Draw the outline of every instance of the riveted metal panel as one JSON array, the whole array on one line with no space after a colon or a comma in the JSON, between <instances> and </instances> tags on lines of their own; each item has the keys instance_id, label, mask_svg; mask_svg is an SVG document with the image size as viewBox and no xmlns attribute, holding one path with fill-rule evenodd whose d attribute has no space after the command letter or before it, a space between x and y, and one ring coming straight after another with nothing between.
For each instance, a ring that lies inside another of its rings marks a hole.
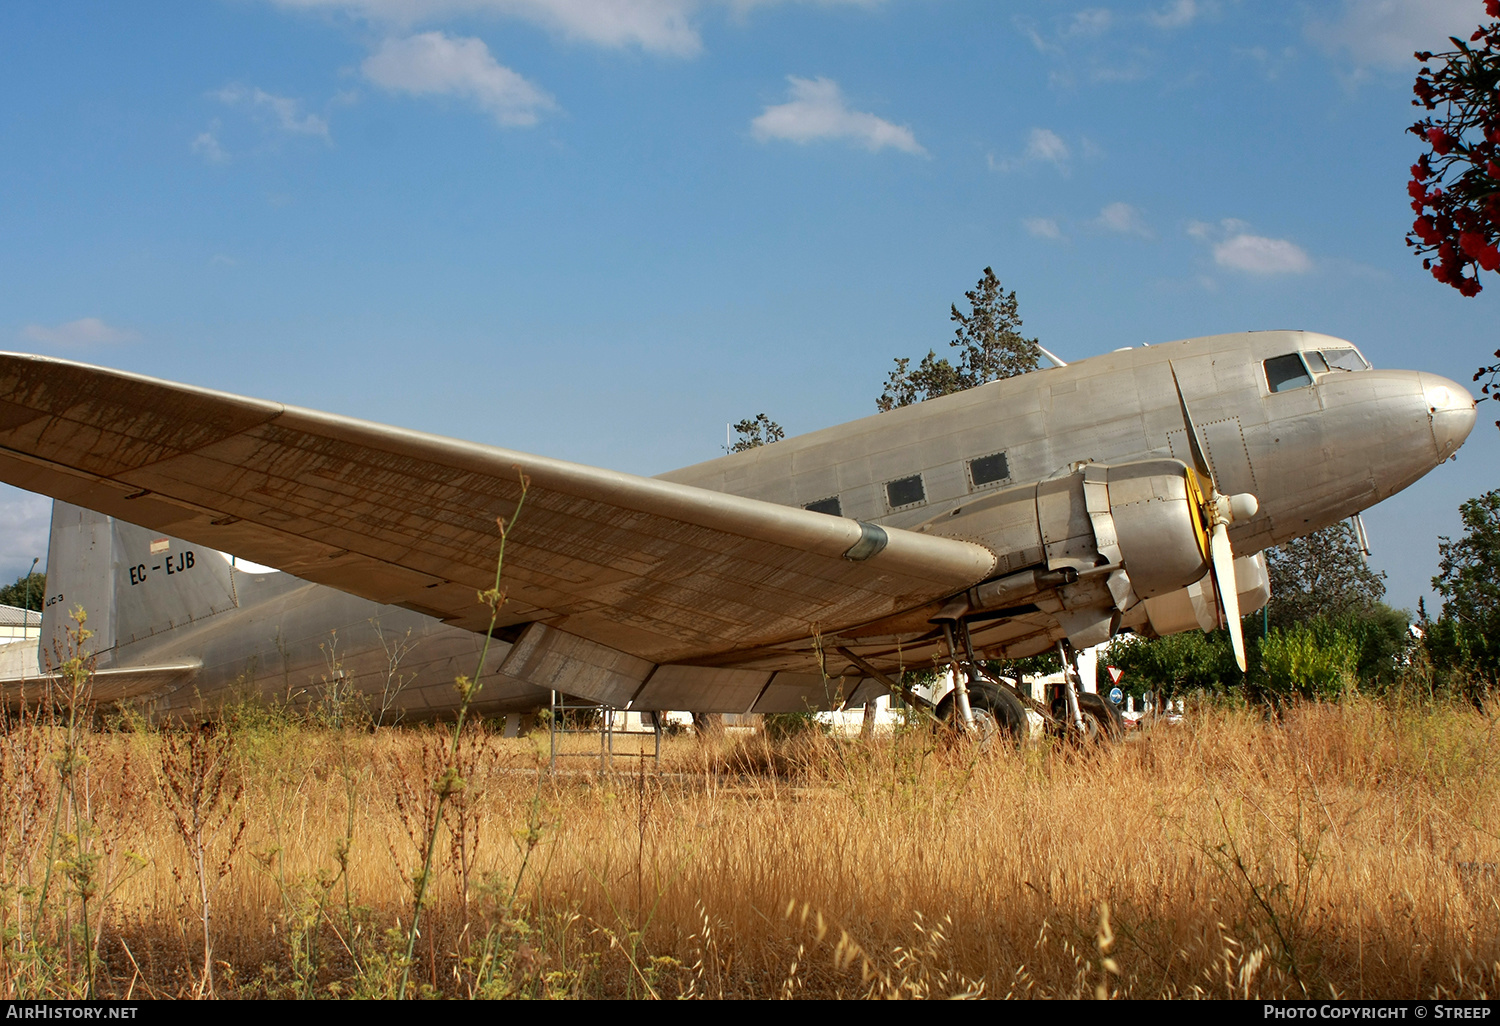
<instances>
[{"instance_id":1,"label":"riveted metal panel","mask_svg":"<svg viewBox=\"0 0 1500 1026\"><path fill-rule=\"evenodd\" d=\"M675 665L658 666L631 704L632 708L648 710L682 710L694 712L722 712L743 713L754 703L771 678L771 673L764 671L712 668Z\"/></svg>"},{"instance_id":2,"label":"riveted metal panel","mask_svg":"<svg viewBox=\"0 0 1500 1026\"><path fill-rule=\"evenodd\" d=\"M776 674L750 711L758 713L779 713L829 710L842 706L846 692L851 692L859 684L859 678L825 678L821 675L780 672Z\"/></svg>"},{"instance_id":3,"label":"riveted metal panel","mask_svg":"<svg viewBox=\"0 0 1500 1026\"><path fill-rule=\"evenodd\" d=\"M551 689L611 706L624 707L629 703L652 668L651 662L541 624L531 624L524 631L499 669L501 674L540 689Z\"/></svg>"}]
</instances>

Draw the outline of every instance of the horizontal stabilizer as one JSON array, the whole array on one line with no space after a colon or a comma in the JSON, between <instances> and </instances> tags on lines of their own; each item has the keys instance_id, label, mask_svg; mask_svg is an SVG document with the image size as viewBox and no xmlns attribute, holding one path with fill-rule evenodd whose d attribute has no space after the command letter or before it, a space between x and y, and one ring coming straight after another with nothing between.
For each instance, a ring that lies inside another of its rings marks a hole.
<instances>
[{"instance_id":1,"label":"horizontal stabilizer","mask_svg":"<svg viewBox=\"0 0 1500 1026\"><path fill-rule=\"evenodd\" d=\"M109 704L135 699L154 698L173 692L194 680L201 668L201 662L196 659L163 665L102 669L92 674L90 699L97 704ZM67 700L61 674L48 674L0 678L0 699L11 708L22 702L29 704L51 699Z\"/></svg>"}]
</instances>

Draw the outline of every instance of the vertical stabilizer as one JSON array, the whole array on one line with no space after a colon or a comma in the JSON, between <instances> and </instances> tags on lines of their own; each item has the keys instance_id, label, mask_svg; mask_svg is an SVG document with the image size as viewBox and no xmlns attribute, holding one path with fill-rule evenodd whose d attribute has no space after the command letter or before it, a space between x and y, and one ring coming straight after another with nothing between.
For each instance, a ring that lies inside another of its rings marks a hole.
<instances>
[{"instance_id":1,"label":"vertical stabilizer","mask_svg":"<svg viewBox=\"0 0 1500 1026\"><path fill-rule=\"evenodd\" d=\"M94 633L87 648L98 657L98 665L103 668L112 662L115 644L113 578L114 551L112 525L109 517L57 500L53 506L47 565L47 591L42 622L40 646L40 665L45 671L56 662L58 653L67 653L65 629L71 625L70 615L75 608L82 608L87 616L86 627Z\"/></svg>"},{"instance_id":2,"label":"vertical stabilizer","mask_svg":"<svg viewBox=\"0 0 1500 1026\"><path fill-rule=\"evenodd\" d=\"M94 632L87 648L96 656L98 669L131 662L126 650L153 640L170 631L237 607L231 567L220 553L132 525L58 500L54 504L48 560L47 597L43 618L41 660L45 668L64 647L72 610L81 606L87 614L87 628Z\"/></svg>"},{"instance_id":3,"label":"vertical stabilizer","mask_svg":"<svg viewBox=\"0 0 1500 1026\"><path fill-rule=\"evenodd\" d=\"M163 634L237 607L232 569L226 557L216 551L117 520L113 520L115 636L122 656L129 646L142 644Z\"/></svg>"}]
</instances>

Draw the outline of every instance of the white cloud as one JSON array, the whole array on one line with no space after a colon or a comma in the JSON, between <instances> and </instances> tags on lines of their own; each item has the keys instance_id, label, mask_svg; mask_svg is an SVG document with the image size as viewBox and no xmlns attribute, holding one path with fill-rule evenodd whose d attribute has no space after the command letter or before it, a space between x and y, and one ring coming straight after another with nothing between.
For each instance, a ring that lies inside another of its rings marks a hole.
<instances>
[{"instance_id":1,"label":"white cloud","mask_svg":"<svg viewBox=\"0 0 1500 1026\"><path fill-rule=\"evenodd\" d=\"M1198 15L1196 0L1174 0L1162 8L1147 15L1149 21L1158 28L1169 29L1182 27L1192 22Z\"/></svg>"},{"instance_id":2,"label":"white cloud","mask_svg":"<svg viewBox=\"0 0 1500 1026\"><path fill-rule=\"evenodd\" d=\"M1413 57L1415 50L1450 50L1449 36L1466 37L1481 20L1485 20L1483 7L1475 0L1343 0L1341 11L1331 19L1314 18L1305 25L1305 35L1327 51L1346 54L1358 66L1371 66L1414 73L1417 65Z\"/></svg>"},{"instance_id":3,"label":"white cloud","mask_svg":"<svg viewBox=\"0 0 1500 1026\"><path fill-rule=\"evenodd\" d=\"M1145 238L1151 238L1152 234L1140 212L1132 206L1123 202L1115 202L1104 207L1094 223L1099 227L1115 233L1136 235Z\"/></svg>"},{"instance_id":4,"label":"white cloud","mask_svg":"<svg viewBox=\"0 0 1500 1026\"><path fill-rule=\"evenodd\" d=\"M690 17L699 5L698 0L273 0L286 8L341 10L366 19L404 28L449 18L482 15L510 18L534 24L567 38L610 48L637 47L643 51L690 57L700 52L703 42Z\"/></svg>"},{"instance_id":5,"label":"white cloud","mask_svg":"<svg viewBox=\"0 0 1500 1026\"><path fill-rule=\"evenodd\" d=\"M50 327L38 324L31 324L24 327L20 334L27 340L56 345L86 345L112 343L134 340L139 337L138 333L110 326L98 318L88 317Z\"/></svg>"},{"instance_id":6,"label":"white cloud","mask_svg":"<svg viewBox=\"0 0 1500 1026\"><path fill-rule=\"evenodd\" d=\"M1062 240L1062 234L1058 223L1055 219L1045 218L1027 218L1022 221L1023 226L1028 233L1034 237L1055 240Z\"/></svg>"},{"instance_id":7,"label":"white cloud","mask_svg":"<svg viewBox=\"0 0 1500 1026\"><path fill-rule=\"evenodd\" d=\"M1062 166L1069 158L1070 152L1068 147L1061 137L1051 130L1042 128L1033 128L1030 134L1026 151L1027 158L1037 160L1047 161Z\"/></svg>"},{"instance_id":8,"label":"white cloud","mask_svg":"<svg viewBox=\"0 0 1500 1026\"><path fill-rule=\"evenodd\" d=\"M256 87L230 84L213 95L228 106L246 106L263 119L268 119L274 127L287 134L314 136L329 140L329 130L326 120L316 115L302 112L302 102L294 98L278 96Z\"/></svg>"},{"instance_id":9,"label":"white cloud","mask_svg":"<svg viewBox=\"0 0 1500 1026\"><path fill-rule=\"evenodd\" d=\"M1099 36L1108 30L1113 21L1112 12L1105 8L1089 8L1074 13L1064 31L1065 36Z\"/></svg>"},{"instance_id":10,"label":"white cloud","mask_svg":"<svg viewBox=\"0 0 1500 1026\"><path fill-rule=\"evenodd\" d=\"M1188 235L1198 239L1205 240L1248 231L1249 223L1235 218L1226 218L1216 223L1193 220L1188 221L1185 230Z\"/></svg>"},{"instance_id":11,"label":"white cloud","mask_svg":"<svg viewBox=\"0 0 1500 1026\"><path fill-rule=\"evenodd\" d=\"M226 163L230 159L214 133L215 129L209 129L199 134L194 140L191 146L192 152L200 156L209 163Z\"/></svg>"},{"instance_id":12,"label":"white cloud","mask_svg":"<svg viewBox=\"0 0 1500 1026\"><path fill-rule=\"evenodd\" d=\"M1026 147L1021 157L996 160L992 155L987 158L991 170L1005 172L1017 170L1031 163L1051 163L1066 175L1071 151L1065 141L1054 131L1044 128L1032 128L1029 134Z\"/></svg>"},{"instance_id":13,"label":"white cloud","mask_svg":"<svg viewBox=\"0 0 1500 1026\"><path fill-rule=\"evenodd\" d=\"M837 83L825 78L810 79L788 76L790 100L783 104L767 106L751 123L752 135L761 142L776 139L804 143L824 139L850 139L873 151L889 147L917 155L927 155L908 127L896 125L873 114L849 109Z\"/></svg>"},{"instance_id":14,"label":"white cloud","mask_svg":"<svg viewBox=\"0 0 1500 1026\"><path fill-rule=\"evenodd\" d=\"M1312 262L1304 250L1288 240L1239 233L1213 246L1214 261L1220 266L1253 274L1303 273L1312 269Z\"/></svg>"},{"instance_id":15,"label":"white cloud","mask_svg":"<svg viewBox=\"0 0 1500 1026\"><path fill-rule=\"evenodd\" d=\"M370 81L388 90L420 96L453 95L469 99L506 126L528 126L536 123L540 114L557 107L551 97L517 73L497 63L482 39L451 37L441 32L429 32L402 39L387 39L378 50L363 62L360 69Z\"/></svg>"},{"instance_id":16,"label":"white cloud","mask_svg":"<svg viewBox=\"0 0 1500 1026\"><path fill-rule=\"evenodd\" d=\"M1233 218L1225 218L1216 223L1189 220L1185 227L1186 234L1210 245L1217 266L1248 273L1263 275L1304 273L1313 270L1313 261L1301 247L1287 239L1275 239L1250 233L1247 222Z\"/></svg>"}]
</instances>

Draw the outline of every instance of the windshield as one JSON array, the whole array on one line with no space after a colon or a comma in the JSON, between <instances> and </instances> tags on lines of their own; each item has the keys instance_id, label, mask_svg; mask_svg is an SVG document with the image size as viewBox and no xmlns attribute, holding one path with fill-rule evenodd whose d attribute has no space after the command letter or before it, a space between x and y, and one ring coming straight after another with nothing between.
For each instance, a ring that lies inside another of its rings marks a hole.
<instances>
[{"instance_id":1,"label":"windshield","mask_svg":"<svg viewBox=\"0 0 1500 1026\"><path fill-rule=\"evenodd\" d=\"M1300 355L1294 353L1266 360L1264 364L1267 381L1270 392L1277 393L1311 385L1312 378L1305 368Z\"/></svg>"},{"instance_id":2,"label":"windshield","mask_svg":"<svg viewBox=\"0 0 1500 1026\"><path fill-rule=\"evenodd\" d=\"M1330 369L1345 371L1361 371L1371 369L1369 365L1357 350L1351 348L1347 349L1334 349L1321 351L1321 355Z\"/></svg>"}]
</instances>

